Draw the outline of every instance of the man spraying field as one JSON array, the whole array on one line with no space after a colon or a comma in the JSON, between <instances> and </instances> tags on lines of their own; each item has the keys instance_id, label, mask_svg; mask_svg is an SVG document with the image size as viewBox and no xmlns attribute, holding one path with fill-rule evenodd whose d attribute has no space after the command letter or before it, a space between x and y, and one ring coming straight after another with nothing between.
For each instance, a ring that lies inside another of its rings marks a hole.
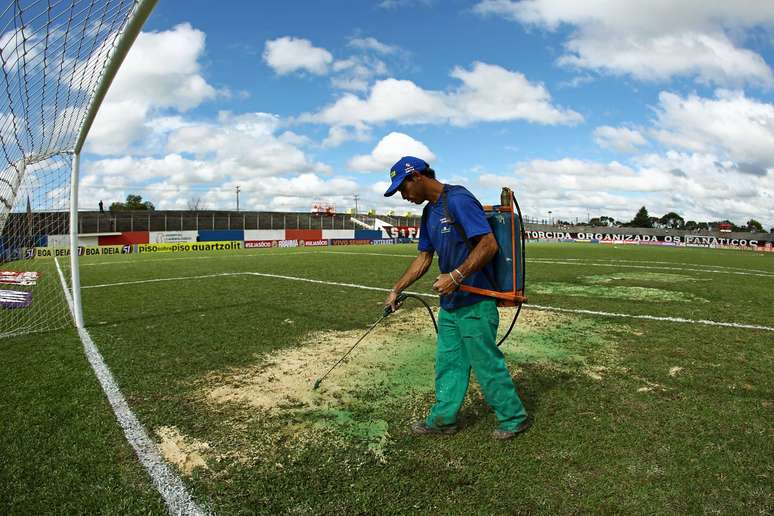
<instances>
[{"instance_id":1,"label":"man spraying field","mask_svg":"<svg viewBox=\"0 0 774 516\"><path fill-rule=\"evenodd\" d=\"M404 199L417 204L427 203L423 212L417 256L397 282L385 301L385 306L394 311L400 306L397 300L400 293L424 275L432 264L434 254L438 252L440 273L432 287L439 294L441 306L439 317L435 370L435 387L436 401L427 417L411 426L415 434L443 435L456 433L457 429L457 415L462 405L468 387L471 367L475 373L487 402L494 410L499 424L492 437L499 439L512 438L528 429L531 422L515 389L502 353L496 345L499 316L495 299L459 289L463 285L493 290L491 262L498 251L498 244L487 221L481 203L463 186L445 185L436 180L434 171L421 159L407 156L400 159L390 170L391 184L385 193L388 197L399 191ZM470 249L466 239L473 241Z\"/></svg>"}]
</instances>

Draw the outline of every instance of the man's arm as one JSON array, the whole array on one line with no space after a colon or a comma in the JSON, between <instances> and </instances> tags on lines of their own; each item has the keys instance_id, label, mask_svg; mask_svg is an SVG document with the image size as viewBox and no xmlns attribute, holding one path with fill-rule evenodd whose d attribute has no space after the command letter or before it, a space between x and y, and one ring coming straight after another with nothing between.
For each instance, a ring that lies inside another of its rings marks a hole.
<instances>
[{"instance_id":1,"label":"man's arm","mask_svg":"<svg viewBox=\"0 0 774 516\"><path fill-rule=\"evenodd\" d=\"M466 260L455 269L463 276L461 277L453 271L448 274L442 274L437 277L432 288L441 295L448 295L455 291L461 283L462 277L466 277L482 269L498 252L499 248L493 233L489 233L472 239L477 242L469 254ZM450 275L454 273L454 280Z\"/></svg>"},{"instance_id":2,"label":"man's arm","mask_svg":"<svg viewBox=\"0 0 774 516\"><path fill-rule=\"evenodd\" d=\"M393 312L398 309L395 303L398 294L407 288L425 274L431 265L433 260L433 252L422 251L412 262L395 285L385 301L384 306L390 306Z\"/></svg>"}]
</instances>

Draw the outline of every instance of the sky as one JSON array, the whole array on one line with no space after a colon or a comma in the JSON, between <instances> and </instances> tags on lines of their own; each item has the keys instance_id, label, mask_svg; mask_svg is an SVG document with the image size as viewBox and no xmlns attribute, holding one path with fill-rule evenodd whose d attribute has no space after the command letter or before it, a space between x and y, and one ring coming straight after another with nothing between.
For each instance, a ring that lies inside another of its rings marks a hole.
<instances>
[{"instance_id":1,"label":"sky","mask_svg":"<svg viewBox=\"0 0 774 516\"><path fill-rule=\"evenodd\" d=\"M655 217L674 210L687 220L708 221L728 219L740 225L752 218L774 228L774 2L762 0L584 0L413 0L245 1L160 0L113 83L88 138L82 162L81 208L94 209L101 198L108 204L135 192L161 209L187 209L194 201L209 209L235 209L238 184L242 210L308 211L314 202L333 202L340 213L354 207L357 194L359 210L418 212L422 209L396 197L384 198L390 166L404 154L426 159L442 182L467 186L483 203L497 203L501 186L512 186L526 216L574 221L604 215L628 222L642 205Z\"/></svg>"}]
</instances>

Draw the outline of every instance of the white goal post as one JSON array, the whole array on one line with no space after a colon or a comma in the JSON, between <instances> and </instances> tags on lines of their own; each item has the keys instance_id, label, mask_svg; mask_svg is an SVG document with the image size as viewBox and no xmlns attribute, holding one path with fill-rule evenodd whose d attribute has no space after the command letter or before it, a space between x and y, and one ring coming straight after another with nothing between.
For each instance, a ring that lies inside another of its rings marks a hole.
<instances>
[{"instance_id":1,"label":"white goal post","mask_svg":"<svg viewBox=\"0 0 774 516\"><path fill-rule=\"evenodd\" d=\"M66 323L63 298L53 266L31 258L47 233L69 234L69 258L70 287L73 301L73 316L76 327L83 327L78 251L78 201L80 157L84 144L109 87L157 0L7 0L7 5L0 13L0 66L4 75L0 87L0 156L0 337L53 329ZM59 295L52 290L55 284Z\"/></svg>"}]
</instances>

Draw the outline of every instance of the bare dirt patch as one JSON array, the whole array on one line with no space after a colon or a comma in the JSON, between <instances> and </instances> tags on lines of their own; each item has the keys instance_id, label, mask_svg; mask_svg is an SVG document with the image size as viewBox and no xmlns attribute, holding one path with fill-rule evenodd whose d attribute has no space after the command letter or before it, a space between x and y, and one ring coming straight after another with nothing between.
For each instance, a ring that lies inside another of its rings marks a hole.
<instances>
[{"instance_id":1,"label":"bare dirt patch","mask_svg":"<svg viewBox=\"0 0 774 516\"><path fill-rule=\"evenodd\" d=\"M406 338L421 339L430 343L434 341L433 326L425 309L402 309L376 327L344 361L326 377L317 391L312 389L314 384L363 334L367 328L358 330L318 332L307 335L299 346L283 350L261 357L260 361L249 367L212 374L206 381L205 398L215 403L235 403L275 413L285 410L302 410L328 408L340 405L350 399L352 390L388 369L401 366L400 356L406 352ZM522 310L517 323L518 331L538 332L567 322L572 317L547 311ZM510 323L515 309L504 308L500 310L502 335ZM431 376L433 365L431 348L429 355L430 360L424 366Z\"/></svg>"},{"instance_id":2,"label":"bare dirt patch","mask_svg":"<svg viewBox=\"0 0 774 516\"><path fill-rule=\"evenodd\" d=\"M191 475L194 469L199 468L207 469L207 465L202 455L207 452L210 448L209 444L205 442L185 436L175 427L159 427L154 431L161 441L158 445L159 449L166 460L176 466L184 475Z\"/></svg>"},{"instance_id":3,"label":"bare dirt patch","mask_svg":"<svg viewBox=\"0 0 774 516\"><path fill-rule=\"evenodd\" d=\"M328 375L317 390L312 390L315 383L367 330L368 326L354 330L314 332L303 337L296 346L260 356L250 366L212 372L199 381L199 395L205 405L222 414L221 438L214 440L222 458L263 465L272 457L278 460L303 460L303 454L322 443L339 448L356 446L381 462L385 462L393 422L422 418L431 403L434 386L435 332L426 309L413 307L409 304L376 327L345 360ZM544 310L525 309L521 312L512 336L501 346L512 374L520 375L520 364L541 362L554 368L578 369L591 353L604 357L614 349L607 337L608 332L592 319ZM504 334L512 320L515 309L500 308L500 335ZM472 380L466 403L483 403L477 384ZM604 368L589 369L593 377L603 378Z\"/></svg>"}]
</instances>

